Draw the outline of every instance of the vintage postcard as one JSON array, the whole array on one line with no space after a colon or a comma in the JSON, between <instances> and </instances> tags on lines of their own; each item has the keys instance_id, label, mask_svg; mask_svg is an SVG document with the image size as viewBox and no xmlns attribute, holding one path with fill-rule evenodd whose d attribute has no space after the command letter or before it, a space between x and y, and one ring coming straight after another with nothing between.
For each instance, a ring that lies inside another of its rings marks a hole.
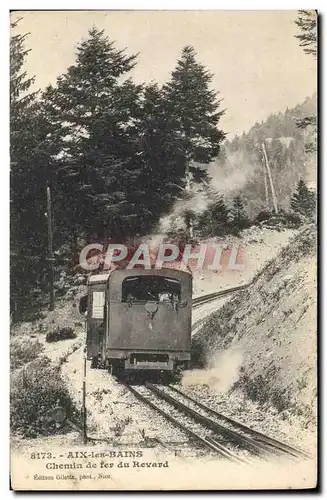
<instances>
[{"instance_id":1,"label":"vintage postcard","mask_svg":"<svg viewBox=\"0 0 327 500\"><path fill-rule=\"evenodd\" d=\"M10 424L10 474L12 490L195 490L314 489L317 484L317 250L317 12L312 10L220 11L43 11L11 11L10 16L10 199L11 203Z\"/></svg>"}]
</instances>

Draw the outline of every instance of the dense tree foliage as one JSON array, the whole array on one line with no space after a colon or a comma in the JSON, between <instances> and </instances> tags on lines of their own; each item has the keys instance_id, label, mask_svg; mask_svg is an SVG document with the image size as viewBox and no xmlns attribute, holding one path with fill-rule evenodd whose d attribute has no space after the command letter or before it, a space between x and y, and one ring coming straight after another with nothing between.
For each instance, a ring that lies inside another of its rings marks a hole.
<instances>
[{"instance_id":1,"label":"dense tree foliage","mask_svg":"<svg viewBox=\"0 0 327 500\"><path fill-rule=\"evenodd\" d=\"M61 152L60 165L58 172L58 197L57 220L73 235L84 233L88 237L106 237L125 237L132 234L149 231L176 198L181 196L185 187L186 168L192 163L191 169L197 181L204 177L204 170L194 166L192 162L208 163L217 153L224 134L216 128L221 114L216 112L220 102L215 100L215 93L208 88L212 76L200 64L196 63L194 50L188 47L184 50L170 81L162 88L155 84L145 86L135 85L127 75L136 63L136 55L129 56L123 51L116 49L103 32L93 28L89 33L89 38L78 46L76 63L58 78L56 86L49 86L43 96L43 106L50 118L51 124L58 127ZM68 213L62 211L63 202L73 191L75 195L71 200ZM195 113L198 121L193 126Z\"/></svg>"},{"instance_id":2,"label":"dense tree foliage","mask_svg":"<svg viewBox=\"0 0 327 500\"><path fill-rule=\"evenodd\" d=\"M19 21L11 25L13 32L10 45L10 178L11 271L11 296L13 307L18 308L35 298L33 293L41 286L46 286L47 278L46 271L47 267L46 258L47 239L46 226L46 187L52 165L51 154L53 149L53 145L49 138L51 134L51 130L37 100L37 93L29 90L35 78L28 77L23 67L25 59L29 51L25 47L26 35L15 34L15 30Z\"/></svg>"},{"instance_id":3,"label":"dense tree foliage","mask_svg":"<svg viewBox=\"0 0 327 500\"><path fill-rule=\"evenodd\" d=\"M156 83L136 85L128 74L137 63L137 54L128 55L126 50L119 50L103 32L92 27L87 38L78 44L75 63L40 94L28 93L33 81L22 69L28 50L24 48L25 35L13 35L11 41L11 132L12 274L13 298L17 291L26 299L26 293L21 288L21 278L26 276L26 289L46 290L47 248L46 190L49 185L52 193L53 207L54 248L57 261L66 251L66 259L72 264L77 263L79 250L88 241L125 240L136 235L151 232L162 215L168 213L176 199L181 200L189 195L186 188L189 171L195 183L207 180L206 167L219 151L225 134L217 128L222 111L215 92L210 87L212 76L196 59L195 51L190 46L183 49L181 57L167 84L160 87ZM26 253L27 246L31 263L20 257L20 248Z\"/></svg>"},{"instance_id":4,"label":"dense tree foliage","mask_svg":"<svg viewBox=\"0 0 327 500\"><path fill-rule=\"evenodd\" d=\"M133 142L135 135L134 118L140 97L141 88L124 76L136 65L136 55L127 56L124 51L118 51L103 33L94 28L89 31L89 38L78 45L76 63L68 68L67 72L58 78L56 86L49 86L43 94L42 104L51 123L57 127L60 152L55 187L56 210L58 224L63 235L75 237L79 234L102 234L105 229L113 231L122 225L132 224L128 195L132 182L138 174L133 165ZM69 210L65 200L69 199Z\"/></svg>"}]
</instances>

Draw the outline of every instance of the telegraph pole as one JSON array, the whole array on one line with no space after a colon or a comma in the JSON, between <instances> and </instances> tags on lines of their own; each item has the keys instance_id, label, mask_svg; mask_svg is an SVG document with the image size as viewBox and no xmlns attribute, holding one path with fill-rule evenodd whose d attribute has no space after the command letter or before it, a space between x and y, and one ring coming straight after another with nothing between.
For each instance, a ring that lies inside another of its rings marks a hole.
<instances>
[{"instance_id":1,"label":"telegraph pole","mask_svg":"<svg viewBox=\"0 0 327 500\"><path fill-rule=\"evenodd\" d=\"M82 404L82 412L83 432L83 443L87 445L87 420L86 399L86 382L87 360L87 354L86 350L87 350L86 346L84 347L83 360L83 365L84 367L83 372L83 376L82 397L83 395Z\"/></svg>"},{"instance_id":2,"label":"telegraph pole","mask_svg":"<svg viewBox=\"0 0 327 500\"><path fill-rule=\"evenodd\" d=\"M48 234L48 250L49 272L49 309L51 312L54 308L54 277L53 254L53 238L52 219L52 215L51 194L50 187L47 187L47 212Z\"/></svg>"},{"instance_id":3,"label":"telegraph pole","mask_svg":"<svg viewBox=\"0 0 327 500\"><path fill-rule=\"evenodd\" d=\"M186 184L185 191L188 193L190 193L191 189L191 176L188 163L187 161L186 171L185 169ZM189 232L189 236L191 240L192 239L194 234L193 233L193 225L192 216L189 214L186 218L187 228Z\"/></svg>"},{"instance_id":4,"label":"telegraph pole","mask_svg":"<svg viewBox=\"0 0 327 500\"><path fill-rule=\"evenodd\" d=\"M269 209L269 197L268 188L267 171L266 169L264 156L262 153L262 162L264 179L265 195L266 207L268 211Z\"/></svg>"},{"instance_id":5,"label":"telegraph pole","mask_svg":"<svg viewBox=\"0 0 327 500\"><path fill-rule=\"evenodd\" d=\"M270 168L267 155L265 146L264 142L262 142L262 146L265 162L269 180L271 189L272 198L275 214L278 214L277 200L272 179Z\"/></svg>"}]
</instances>

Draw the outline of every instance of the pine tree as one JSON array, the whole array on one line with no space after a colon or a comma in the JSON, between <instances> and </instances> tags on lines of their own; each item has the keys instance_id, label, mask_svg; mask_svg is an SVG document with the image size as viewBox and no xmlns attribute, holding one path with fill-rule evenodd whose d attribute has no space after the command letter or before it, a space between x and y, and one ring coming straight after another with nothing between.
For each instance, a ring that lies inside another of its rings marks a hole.
<instances>
[{"instance_id":1,"label":"pine tree","mask_svg":"<svg viewBox=\"0 0 327 500\"><path fill-rule=\"evenodd\" d=\"M246 215L242 199L240 195L238 195L233 198L233 200L231 212L232 224L236 229L240 230L245 229L248 225L248 219Z\"/></svg>"},{"instance_id":2,"label":"pine tree","mask_svg":"<svg viewBox=\"0 0 327 500\"><path fill-rule=\"evenodd\" d=\"M294 36L300 41L300 45L306 54L312 55L316 60L317 54L317 12L312 10L298 10L298 17L295 23L300 29L300 34ZM316 115L310 115L300 119L296 123L299 129L305 129L309 126L312 127L313 133L313 139L305 145L306 153L314 153L317 148L317 119Z\"/></svg>"},{"instance_id":3,"label":"pine tree","mask_svg":"<svg viewBox=\"0 0 327 500\"><path fill-rule=\"evenodd\" d=\"M226 135L217 128L220 119L224 111L218 111L220 107L220 101L217 97L217 92L210 89L213 76L204 66L196 61L196 53L193 47L185 46L175 69L172 73L170 81L164 86L165 110L172 120L171 126L172 132L176 131L179 137L179 148L196 183L207 178L206 170L196 164L207 164L218 155L221 143Z\"/></svg>"},{"instance_id":4,"label":"pine tree","mask_svg":"<svg viewBox=\"0 0 327 500\"><path fill-rule=\"evenodd\" d=\"M293 211L304 216L308 217L312 217L314 213L316 201L315 200L315 194L309 189L304 181L301 178L297 186L296 190L293 195L291 201L291 207Z\"/></svg>"},{"instance_id":5,"label":"pine tree","mask_svg":"<svg viewBox=\"0 0 327 500\"><path fill-rule=\"evenodd\" d=\"M303 49L306 54L312 54L315 58L317 54L317 15L316 11L312 10L298 10L298 17L295 23L300 29L300 34L294 36L300 41L300 45Z\"/></svg>"},{"instance_id":6,"label":"pine tree","mask_svg":"<svg viewBox=\"0 0 327 500\"><path fill-rule=\"evenodd\" d=\"M36 92L23 95L21 94L28 92L31 86L34 82L35 77L28 78L26 71L23 71L24 62L29 50L25 48L25 40L28 35L26 34L12 34L10 42L10 92L11 114L11 121L12 125L17 124L24 114L24 113L34 102L36 96ZM18 25L21 19L11 23L11 29L14 30Z\"/></svg>"},{"instance_id":7,"label":"pine tree","mask_svg":"<svg viewBox=\"0 0 327 500\"><path fill-rule=\"evenodd\" d=\"M53 124L57 126L59 139L63 144L61 156L62 167L59 173L61 198L58 204L58 216L64 226L75 235L80 233L97 234L102 237L109 233L119 232L128 224L133 226L135 215L132 204L129 199L129 193L136 194L133 185L137 173L133 160L136 137L134 121L139 105L141 86L137 86L125 76L135 66L137 55L127 56L124 50L118 50L103 32L93 28L89 31L89 38L78 45L76 63L68 68L67 72L59 77L55 87L49 86L43 96L43 105ZM70 200L69 210L59 212L65 198Z\"/></svg>"},{"instance_id":8,"label":"pine tree","mask_svg":"<svg viewBox=\"0 0 327 500\"><path fill-rule=\"evenodd\" d=\"M139 207L142 211L142 217L150 229L163 214L169 212L175 200L182 196L185 188L185 160L179 149L179 135L173 130L171 118L167 113L165 109L162 90L158 85L153 83L144 88L143 97L136 126L138 141L138 148L135 160L136 164L140 165L140 175L138 180L146 191L146 195L139 200Z\"/></svg>"},{"instance_id":9,"label":"pine tree","mask_svg":"<svg viewBox=\"0 0 327 500\"><path fill-rule=\"evenodd\" d=\"M16 34L16 30L20 20L11 24L12 34L10 42L10 180L11 270L11 296L20 315L24 313L36 299L41 298L40 292L42 287L46 287L46 274L47 264L45 258L47 243L46 221L45 217L46 205L46 188L50 167L49 161L51 150L51 146L49 138L50 130L40 109L37 99L37 92L31 92L31 87L34 81L34 77L29 77L24 69L24 63L29 51L25 46L27 34ZM33 296L33 290L38 294Z\"/></svg>"},{"instance_id":10,"label":"pine tree","mask_svg":"<svg viewBox=\"0 0 327 500\"><path fill-rule=\"evenodd\" d=\"M201 236L221 236L230 232L230 214L223 197L213 189L208 189L208 196L209 201L207 209L196 218L196 227Z\"/></svg>"},{"instance_id":11,"label":"pine tree","mask_svg":"<svg viewBox=\"0 0 327 500\"><path fill-rule=\"evenodd\" d=\"M229 211L225 203L223 196L218 196L217 200L214 201L210 208L212 223L213 234L216 236L227 234L229 231Z\"/></svg>"}]
</instances>

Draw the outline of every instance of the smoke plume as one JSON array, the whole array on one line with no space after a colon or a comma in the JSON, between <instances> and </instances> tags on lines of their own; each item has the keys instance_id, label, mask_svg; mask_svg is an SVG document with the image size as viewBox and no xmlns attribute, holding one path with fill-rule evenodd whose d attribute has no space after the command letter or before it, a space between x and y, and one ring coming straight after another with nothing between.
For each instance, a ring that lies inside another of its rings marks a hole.
<instances>
[{"instance_id":1,"label":"smoke plume","mask_svg":"<svg viewBox=\"0 0 327 500\"><path fill-rule=\"evenodd\" d=\"M208 186L205 189L197 184L193 183L188 198L183 200L177 200L169 214L162 217L159 222L157 233L165 234L171 230L182 230L186 229L185 220L184 215L186 211L190 211L197 215L202 214L208 207L212 199L209 194L213 190L225 197L227 201L236 193L240 192L254 172L255 166L250 164L242 153L236 152L228 156L224 166L217 160L209 165L208 172L211 179Z\"/></svg>"},{"instance_id":2,"label":"smoke plume","mask_svg":"<svg viewBox=\"0 0 327 500\"><path fill-rule=\"evenodd\" d=\"M241 366L243 357L242 352L239 350L234 348L217 354L211 358L207 369L185 371L183 376L182 383L185 387L188 387L196 385L206 385L217 392L226 393L239 378L239 370Z\"/></svg>"}]
</instances>

